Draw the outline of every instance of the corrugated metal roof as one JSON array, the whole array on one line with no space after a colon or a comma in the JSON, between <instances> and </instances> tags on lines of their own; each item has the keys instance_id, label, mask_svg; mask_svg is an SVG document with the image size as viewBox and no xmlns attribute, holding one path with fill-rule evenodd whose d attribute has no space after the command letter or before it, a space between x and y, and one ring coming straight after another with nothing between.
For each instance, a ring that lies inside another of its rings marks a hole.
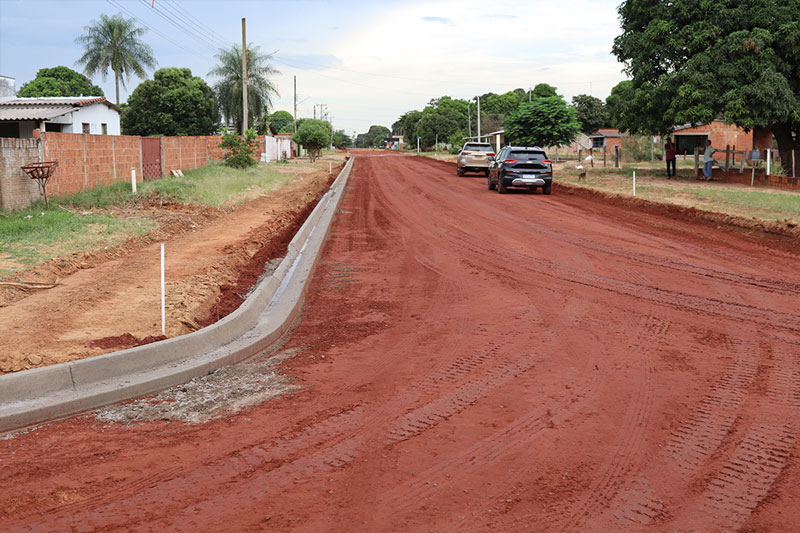
<instances>
[{"instance_id":1,"label":"corrugated metal roof","mask_svg":"<svg viewBox=\"0 0 800 533\"><path fill-rule=\"evenodd\" d=\"M33 105L42 106L68 106L72 107L85 105L105 101L107 98L100 96L94 96L82 97L41 97L17 98L0 101L0 107L11 106Z\"/></svg>"},{"instance_id":2,"label":"corrugated metal roof","mask_svg":"<svg viewBox=\"0 0 800 533\"><path fill-rule=\"evenodd\" d=\"M0 102L0 121L44 120L49 120L69 113L77 110L80 108L69 106L61 106L57 107L43 106L28 106L22 107L18 106L10 107L4 107Z\"/></svg>"}]
</instances>

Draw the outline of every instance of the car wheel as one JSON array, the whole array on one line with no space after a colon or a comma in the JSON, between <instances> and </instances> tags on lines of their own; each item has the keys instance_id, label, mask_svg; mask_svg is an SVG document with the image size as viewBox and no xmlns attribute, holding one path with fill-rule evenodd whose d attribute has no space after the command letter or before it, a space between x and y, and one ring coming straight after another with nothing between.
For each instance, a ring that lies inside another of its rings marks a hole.
<instances>
[{"instance_id":1,"label":"car wheel","mask_svg":"<svg viewBox=\"0 0 800 533\"><path fill-rule=\"evenodd\" d=\"M489 170L488 167L485 171L485 174L487 178L489 175Z\"/></svg>"},{"instance_id":2,"label":"car wheel","mask_svg":"<svg viewBox=\"0 0 800 533\"><path fill-rule=\"evenodd\" d=\"M491 177L490 178L487 174L488 190L494 190L496 187L496 185L492 182Z\"/></svg>"},{"instance_id":3,"label":"car wheel","mask_svg":"<svg viewBox=\"0 0 800 533\"><path fill-rule=\"evenodd\" d=\"M499 194L505 194L507 190L507 188L504 182L503 183L503 179L502 175L498 175L497 189Z\"/></svg>"},{"instance_id":4,"label":"car wheel","mask_svg":"<svg viewBox=\"0 0 800 533\"><path fill-rule=\"evenodd\" d=\"M461 167L457 167L457 174L459 177L463 177L464 175L464 171Z\"/></svg>"},{"instance_id":5,"label":"car wheel","mask_svg":"<svg viewBox=\"0 0 800 533\"><path fill-rule=\"evenodd\" d=\"M542 191L543 189L543 193L547 195L551 194L551 192L552 184L548 184L544 186L543 185Z\"/></svg>"}]
</instances>

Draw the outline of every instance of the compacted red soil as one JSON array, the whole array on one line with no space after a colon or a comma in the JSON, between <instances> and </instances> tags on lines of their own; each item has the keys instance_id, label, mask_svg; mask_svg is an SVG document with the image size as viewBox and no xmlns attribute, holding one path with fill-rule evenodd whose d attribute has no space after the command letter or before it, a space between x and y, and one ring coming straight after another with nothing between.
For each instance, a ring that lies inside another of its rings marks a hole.
<instances>
[{"instance_id":1,"label":"compacted red soil","mask_svg":"<svg viewBox=\"0 0 800 533\"><path fill-rule=\"evenodd\" d=\"M88 415L54 423L0 442L0 524L8 530L302 531L619 531L789 531L800 523L800 471L797 437L800 420L800 286L797 275L800 256L791 241L775 241L574 195L488 192L484 178L457 178L454 165L412 157L358 155L350 182L298 325L286 340L282 370L300 389L239 413L199 425L159 420L131 426L105 424Z\"/></svg>"}]
</instances>

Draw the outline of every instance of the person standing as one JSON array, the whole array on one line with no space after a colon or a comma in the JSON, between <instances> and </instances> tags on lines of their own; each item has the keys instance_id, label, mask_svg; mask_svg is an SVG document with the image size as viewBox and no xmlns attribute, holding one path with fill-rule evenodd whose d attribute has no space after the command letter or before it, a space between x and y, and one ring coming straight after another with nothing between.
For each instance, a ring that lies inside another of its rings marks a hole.
<instances>
[{"instance_id":1,"label":"person standing","mask_svg":"<svg viewBox=\"0 0 800 533\"><path fill-rule=\"evenodd\" d=\"M703 164L703 173L706 181L711 181L712 177L712 168L715 161L712 155L719 150L717 150L712 147L712 143L710 139L706 142L706 148L704 153Z\"/></svg>"},{"instance_id":2,"label":"person standing","mask_svg":"<svg viewBox=\"0 0 800 533\"><path fill-rule=\"evenodd\" d=\"M676 161L675 146L672 141L671 137L667 137L667 141L665 145L665 157L667 169L667 178L669 179L676 176Z\"/></svg>"}]
</instances>

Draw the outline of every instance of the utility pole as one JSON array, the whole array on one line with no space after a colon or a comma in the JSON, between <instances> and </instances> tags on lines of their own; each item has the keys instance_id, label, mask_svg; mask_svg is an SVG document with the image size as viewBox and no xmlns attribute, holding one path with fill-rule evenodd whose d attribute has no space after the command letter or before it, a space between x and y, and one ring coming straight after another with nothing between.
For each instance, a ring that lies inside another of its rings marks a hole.
<instances>
[{"instance_id":1,"label":"utility pole","mask_svg":"<svg viewBox=\"0 0 800 533\"><path fill-rule=\"evenodd\" d=\"M295 76L294 79L294 132L297 133L297 76Z\"/></svg>"},{"instance_id":2,"label":"utility pole","mask_svg":"<svg viewBox=\"0 0 800 533\"><path fill-rule=\"evenodd\" d=\"M313 118L316 119L316 114L317 104L313 104Z\"/></svg>"},{"instance_id":3,"label":"utility pole","mask_svg":"<svg viewBox=\"0 0 800 533\"><path fill-rule=\"evenodd\" d=\"M248 86L247 63L246 38L246 19L242 17L242 74L243 96L243 111L242 134L244 137L248 124Z\"/></svg>"},{"instance_id":4,"label":"utility pole","mask_svg":"<svg viewBox=\"0 0 800 533\"><path fill-rule=\"evenodd\" d=\"M481 142L481 136L480 105L480 96L478 96L477 99L477 130L478 142Z\"/></svg>"}]
</instances>

